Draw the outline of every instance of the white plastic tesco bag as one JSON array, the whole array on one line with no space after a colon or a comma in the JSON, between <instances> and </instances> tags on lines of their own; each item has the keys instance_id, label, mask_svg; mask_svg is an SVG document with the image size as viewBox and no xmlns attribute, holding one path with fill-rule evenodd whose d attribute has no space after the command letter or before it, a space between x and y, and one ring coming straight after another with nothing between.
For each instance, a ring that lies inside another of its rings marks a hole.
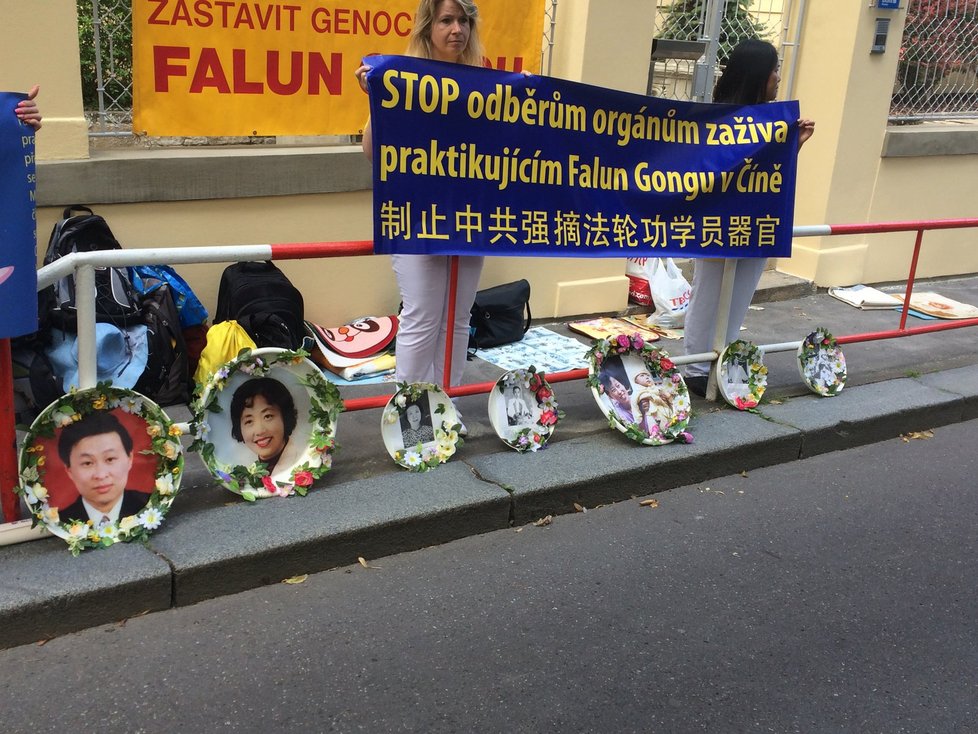
<instances>
[{"instance_id":1,"label":"white plastic tesco bag","mask_svg":"<svg viewBox=\"0 0 978 734\"><path fill-rule=\"evenodd\" d=\"M654 305L655 311L648 319L649 325L656 325L666 328L682 328L691 295L691 286L671 258L628 258L626 273L629 278L629 300L640 305Z\"/></svg>"}]
</instances>

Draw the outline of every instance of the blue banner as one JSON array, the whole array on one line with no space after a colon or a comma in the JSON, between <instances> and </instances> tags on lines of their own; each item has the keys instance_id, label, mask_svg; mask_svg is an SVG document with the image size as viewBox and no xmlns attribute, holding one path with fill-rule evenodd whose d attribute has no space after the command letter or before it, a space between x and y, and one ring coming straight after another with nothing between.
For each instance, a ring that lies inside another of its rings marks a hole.
<instances>
[{"instance_id":1,"label":"blue banner","mask_svg":"<svg viewBox=\"0 0 978 734\"><path fill-rule=\"evenodd\" d=\"M543 76L530 76L399 56L368 57L373 158L375 252L403 253L605 257L668 256L695 257L790 257L794 205L799 109L796 101L748 106L691 103L641 96Z\"/></svg>"},{"instance_id":2,"label":"blue banner","mask_svg":"<svg viewBox=\"0 0 978 734\"><path fill-rule=\"evenodd\" d=\"M37 330L37 304L35 195L35 164L34 129L19 121L14 112L17 104L27 96L20 93L0 92L0 338L20 336Z\"/></svg>"}]
</instances>

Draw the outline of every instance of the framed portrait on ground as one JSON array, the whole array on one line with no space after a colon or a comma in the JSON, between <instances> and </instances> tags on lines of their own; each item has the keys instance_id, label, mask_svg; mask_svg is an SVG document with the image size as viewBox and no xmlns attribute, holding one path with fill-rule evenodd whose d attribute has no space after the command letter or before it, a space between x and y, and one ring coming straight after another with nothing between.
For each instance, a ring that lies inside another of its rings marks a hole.
<instances>
[{"instance_id":1,"label":"framed portrait on ground","mask_svg":"<svg viewBox=\"0 0 978 734\"><path fill-rule=\"evenodd\" d=\"M847 378L847 370L845 358L841 348L830 332L820 327L808 335L799 346L797 353L799 372L804 383L811 391L820 396L835 396L844 388Z\"/></svg>"},{"instance_id":2,"label":"framed portrait on ground","mask_svg":"<svg viewBox=\"0 0 978 734\"><path fill-rule=\"evenodd\" d=\"M43 410L30 427L19 454L20 485L16 488L29 507L34 525L42 524L53 534L65 540L74 555L83 550L143 538L160 527L180 487L184 458L180 441L181 431L155 403L138 393L101 382L96 387L67 393Z\"/></svg>"},{"instance_id":3,"label":"framed portrait on ground","mask_svg":"<svg viewBox=\"0 0 978 734\"><path fill-rule=\"evenodd\" d=\"M192 450L198 451L213 476L226 488L250 501L275 496L304 495L315 481L331 469L337 421L342 405L337 388L323 377L318 367L309 360L305 352L267 348L246 351L214 373L192 406L194 414Z\"/></svg>"},{"instance_id":4,"label":"framed portrait on ground","mask_svg":"<svg viewBox=\"0 0 978 734\"><path fill-rule=\"evenodd\" d=\"M388 452L398 465L414 471L426 471L447 461L463 443L458 433L460 425L455 407L448 395L436 385L429 383L398 384L398 390L389 400L382 413L381 427L383 440Z\"/></svg>"},{"instance_id":5,"label":"framed portrait on ground","mask_svg":"<svg viewBox=\"0 0 978 734\"><path fill-rule=\"evenodd\" d=\"M661 445L675 442L692 442L692 437L686 429L689 421L690 401L685 382L666 352L652 346L638 333L629 336L619 335L597 341L588 353L589 369L588 384L595 400L609 422L609 426L625 434L628 438L646 445Z\"/></svg>"},{"instance_id":6,"label":"framed portrait on ground","mask_svg":"<svg viewBox=\"0 0 978 734\"><path fill-rule=\"evenodd\" d=\"M767 369L763 363L763 354L758 347L749 341L738 340L729 344L719 356L717 370L717 384L721 395L728 404L741 410L750 410L758 405L766 389L767 381Z\"/></svg>"},{"instance_id":7,"label":"framed portrait on ground","mask_svg":"<svg viewBox=\"0 0 978 734\"><path fill-rule=\"evenodd\" d=\"M553 432L560 416L553 390L542 373L536 371L534 365L527 368L508 371L499 378L489 395L488 405L490 421L496 433L506 445L520 452L536 451L545 447Z\"/></svg>"}]
</instances>

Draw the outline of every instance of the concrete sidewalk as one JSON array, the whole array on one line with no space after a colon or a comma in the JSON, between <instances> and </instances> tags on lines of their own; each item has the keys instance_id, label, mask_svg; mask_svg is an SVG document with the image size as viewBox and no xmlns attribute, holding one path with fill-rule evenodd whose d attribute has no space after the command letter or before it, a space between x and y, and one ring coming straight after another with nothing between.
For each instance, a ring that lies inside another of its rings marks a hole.
<instances>
[{"instance_id":1,"label":"concrete sidewalk","mask_svg":"<svg viewBox=\"0 0 978 734\"><path fill-rule=\"evenodd\" d=\"M0 648L11 647L148 612L196 602L288 578L444 542L470 535L532 522L540 518L627 499L729 474L877 441L978 417L978 354L975 328L845 346L849 372L848 386L835 398L820 398L806 392L791 354L768 354L769 388L758 413L745 413L695 398L690 426L694 444L642 447L609 428L583 381L560 383L554 389L565 416L546 451L522 456L502 445L487 420L485 395L459 399L471 435L450 463L426 474L408 473L389 460L380 437L380 409L341 415L334 467L307 496L247 503L213 483L198 456L189 453L182 488L165 525L152 536L148 546L124 544L71 557L63 540L52 538L0 548ZM838 336L897 327L899 315L891 311L860 311L827 296L774 277L780 290L762 289L747 319L743 337L761 344L798 340L820 325ZM918 290L934 290L959 301L978 304L978 277L918 284ZM494 380L503 370L476 359L466 377L471 381ZM341 388L343 397L387 393L390 385ZM661 341L662 348L681 355L682 343ZM185 408L167 411L178 421L190 417ZM556 331L569 334L564 324L547 324ZM776 292L788 300L768 301Z\"/></svg>"}]
</instances>

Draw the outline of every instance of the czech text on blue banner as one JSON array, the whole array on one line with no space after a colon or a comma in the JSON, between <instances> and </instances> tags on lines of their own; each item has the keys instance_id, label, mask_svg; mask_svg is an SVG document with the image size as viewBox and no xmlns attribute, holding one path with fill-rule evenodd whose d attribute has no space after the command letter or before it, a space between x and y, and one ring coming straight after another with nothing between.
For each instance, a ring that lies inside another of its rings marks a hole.
<instances>
[{"instance_id":1,"label":"czech text on blue banner","mask_svg":"<svg viewBox=\"0 0 978 734\"><path fill-rule=\"evenodd\" d=\"M375 252L384 253L613 257L656 256L709 257L790 257L797 155L797 102L777 102L748 106L690 103L646 97L543 76L530 76L399 56L368 57L373 159Z\"/></svg>"},{"instance_id":2,"label":"czech text on blue banner","mask_svg":"<svg viewBox=\"0 0 978 734\"><path fill-rule=\"evenodd\" d=\"M35 218L35 146L34 130L19 121L14 112L17 104L27 96L20 93L0 92L0 339L18 336L37 331L36 223Z\"/></svg>"}]
</instances>

